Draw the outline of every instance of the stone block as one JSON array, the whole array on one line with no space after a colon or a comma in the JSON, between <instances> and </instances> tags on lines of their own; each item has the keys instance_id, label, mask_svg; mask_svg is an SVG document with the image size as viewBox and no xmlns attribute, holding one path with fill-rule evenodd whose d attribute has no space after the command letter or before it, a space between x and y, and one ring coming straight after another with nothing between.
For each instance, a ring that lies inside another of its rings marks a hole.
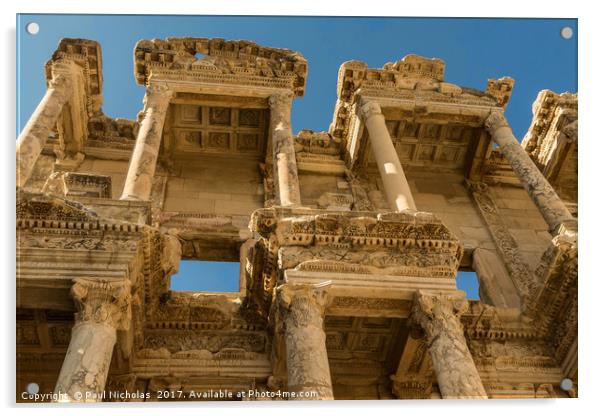
<instances>
[{"instance_id":1,"label":"stone block","mask_svg":"<svg viewBox=\"0 0 602 416\"><path fill-rule=\"evenodd\" d=\"M531 229L523 229L509 228L508 230L520 247L522 244L526 245L540 244L540 239L537 235L535 231Z\"/></svg>"},{"instance_id":2,"label":"stone block","mask_svg":"<svg viewBox=\"0 0 602 416\"><path fill-rule=\"evenodd\" d=\"M448 204L445 196L439 194L425 193L417 193L413 195L418 210L423 211L432 212L437 211L441 211L445 210Z\"/></svg>"},{"instance_id":3,"label":"stone block","mask_svg":"<svg viewBox=\"0 0 602 416\"><path fill-rule=\"evenodd\" d=\"M474 239L478 241L487 241L492 239L487 228L483 227L475 227L459 226L460 230L463 236L469 239Z\"/></svg>"},{"instance_id":4,"label":"stone block","mask_svg":"<svg viewBox=\"0 0 602 416\"><path fill-rule=\"evenodd\" d=\"M251 199L247 201L216 200L215 201L215 212L226 215L229 214L245 215L249 215L255 210L263 207L263 204Z\"/></svg>"},{"instance_id":5,"label":"stone block","mask_svg":"<svg viewBox=\"0 0 602 416\"><path fill-rule=\"evenodd\" d=\"M164 210L170 212L188 212L211 213L216 213L216 204L214 200L203 200L186 198L172 197L168 197L165 201L164 206Z\"/></svg>"},{"instance_id":6,"label":"stone block","mask_svg":"<svg viewBox=\"0 0 602 416\"><path fill-rule=\"evenodd\" d=\"M478 248L473 251L473 268L476 272L479 280L480 288L480 292L485 301L499 307L520 307L520 299L517 291L509 275L503 262L495 251Z\"/></svg>"},{"instance_id":7,"label":"stone block","mask_svg":"<svg viewBox=\"0 0 602 416\"><path fill-rule=\"evenodd\" d=\"M454 196L454 189L450 186L451 184L445 181L438 179L434 180L420 179L416 179L415 182L416 186L416 190L420 193L425 194L433 194L452 197Z\"/></svg>"},{"instance_id":8,"label":"stone block","mask_svg":"<svg viewBox=\"0 0 602 416\"><path fill-rule=\"evenodd\" d=\"M121 161L105 160L96 159L93 163L93 171L98 174L107 173L120 173L126 175L128 168L129 164L125 161Z\"/></svg>"}]
</instances>

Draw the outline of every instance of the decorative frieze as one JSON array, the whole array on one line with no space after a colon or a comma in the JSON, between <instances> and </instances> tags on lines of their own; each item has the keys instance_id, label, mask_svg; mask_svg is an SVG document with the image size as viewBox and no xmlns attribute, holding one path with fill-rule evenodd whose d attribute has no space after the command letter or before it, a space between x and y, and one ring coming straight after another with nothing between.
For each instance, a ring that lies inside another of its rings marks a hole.
<instances>
[{"instance_id":1,"label":"decorative frieze","mask_svg":"<svg viewBox=\"0 0 602 416\"><path fill-rule=\"evenodd\" d=\"M518 291L523 303L538 289L538 283L534 278L533 272L522 257L519 247L506 226L491 195L487 183L467 181L468 187L490 232L512 280Z\"/></svg>"},{"instance_id":2,"label":"decorative frieze","mask_svg":"<svg viewBox=\"0 0 602 416\"><path fill-rule=\"evenodd\" d=\"M288 89L300 96L304 95L307 73L307 62L301 54L285 49L264 47L249 41L229 41L218 38L177 38L142 40L137 43L134 52L136 82L146 84L151 75L174 81L183 80L214 84L219 83L251 87Z\"/></svg>"}]
</instances>

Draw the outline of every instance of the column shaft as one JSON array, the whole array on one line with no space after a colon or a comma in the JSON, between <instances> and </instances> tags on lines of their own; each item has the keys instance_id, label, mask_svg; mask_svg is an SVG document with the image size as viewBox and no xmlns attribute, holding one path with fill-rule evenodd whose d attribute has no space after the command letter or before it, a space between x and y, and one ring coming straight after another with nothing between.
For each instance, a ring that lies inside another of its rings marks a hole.
<instances>
[{"instance_id":1,"label":"column shaft","mask_svg":"<svg viewBox=\"0 0 602 416\"><path fill-rule=\"evenodd\" d=\"M102 400L116 338L117 330L124 330L129 329L131 317L129 285L128 281L112 282L104 282L93 279L77 279L70 292L79 311L76 315L76 323L73 328L70 343L55 388L55 392L60 402L98 402Z\"/></svg>"},{"instance_id":2,"label":"column shaft","mask_svg":"<svg viewBox=\"0 0 602 416\"><path fill-rule=\"evenodd\" d=\"M73 327L70 344L55 388L55 393L63 395L65 401L97 402L101 401L112 356L113 348L116 342L116 329L108 324L86 322L79 322Z\"/></svg>"},{"instance_id":3,"label":"column shaft","mask_svg":"<svg viewBox=\"0 0 602 416\"><path fill-rule=\"evenodd\" d=\"M414 304L411 318L421 326L425 334L442 397L449 399L487 399L486 393L466 342L459 316L467 309L467 302L463 299L455 299L445 296L437 296L425 295L418 291Z\"/></svg>"},{"instance_id":4,"label":"column shaft","mask_svg":"<svg viewBox=\"0 0 602 416\"><path fill-rule=\"evenodd\" d=\"M283 206L300 205L301 203L298 174L293 138L290 119L293 95L291 91L273 95L269 98L270 110L270 129L272 136L272 147L274 176L275 196L279 205Z\"/></svg>"},{"instance_id":5,"label":"column shaft","mask_svg":"<svg viewBox=\"0 0 602 416\"><path fill-rule=\"evenodd\" d=\"M44 96L19 136L17 140L16 149L16 164L17 168L16 177L16 183L17 187L23 187L31 175L36 162L46 142L49 135L55 126L65 104L69 99L73 85L73 79L71 75L67 73L62 73L55 76L51 80Z\"/></svg>"},{"instance_id":6,"label":"column shaft","mask_svg":"<svg viewBox=\"0 0 602 416\"><path fill-rule=\"evenodd\" d=\"M386 197L391 208L396 211L402 211L407 209L416 210L416 206L406 177L403 170L396 151L386 126L385 119L381 111L379 104L375 102L369 101L362 105L360 113L368 131L372 152L376 161L385 190Z\"/></svg>"},{"instance_id":7,"label":"column shaft","mask_svg":"<svg viewBox=\"0 0 602 416\"><path fill-rule=\"evenodd\" d=\"M300 395L293 400L333 400L331 377L326 348L326 337L323 327L324 306L326 301L326 295L325 290L311 286L292 286L287 284L278 288L278 299L284 325L288 380L288 391Z\"/></svg>"},{"instance_id":8,"label":"column shaft","mask_svg":"<svg viewBox=\"0 0 602 416\"><path fill-rule=\"evenodd\" d=\"M169 101L173 94L166 85L152 85L148 86L144 101L144 114L136 140L122 194L121 200L148 200L151 194L152 182L155 172L160 147L162 139L162 134L165 118L169 105Z\"/></svg>"},{"instance_id":9,"label":"column shaft","mask_svg":"<svg viewBox=\"0 0 602 416\"><path fill-rule=\"evenodd\" d=\"M500 151L509 162L513 170L519 178L523 186L540 211L551 230L556 230L563 222L574 222L575 220L558 195L516 139L504 116L501 112L492 112L486 120L485 125L494 142L499 145Z\"/></svg>"}]
</instances>

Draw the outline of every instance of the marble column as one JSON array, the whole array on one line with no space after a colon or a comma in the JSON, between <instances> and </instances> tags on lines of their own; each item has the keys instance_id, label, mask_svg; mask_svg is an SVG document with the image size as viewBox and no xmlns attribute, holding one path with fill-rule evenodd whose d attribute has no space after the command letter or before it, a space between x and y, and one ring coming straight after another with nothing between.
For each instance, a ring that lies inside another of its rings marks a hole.
<instances>
[{"instance_id":1,"label":"marble column","mask_svg":"<svg viewBox=\"0 0 602 416\"><path fill-rule=\"evenodd\" d=\"M286 351L286 360L288 379L288 391L305 397L296 397L290 399L299 400L333 400L332 384L326 348L326 338L323 319L327 297L326 288L318 286L285 284L277 288L279 316L283 323ZM308 395L317 393L317 397Z\"/></svg>"},{"instance_id":2,"label":"marble column","mask_svg":"<svg viewBox=\"0 0 602 416\"><path fill-rule=\"evenodd\" d=\"M129 329L131 317L130 300L130 286L128 281L112 282L105 282L93 279L76 279L71 291L78 311L75 324L72 330L71 339L59 376L55 389L59 402L102 402L104 390L117 335L117 330L125 330Z\"/></svg>"},{"instance_id":3,"label":"marble column","mask_svg":"<svg viewBox=\"0 0 602 416\"><path fill-rule=\"evenodd\" d=\"M141 122L134 149L132 154L122 195L120 199L125 200L149 200L159 152L161 144L163 127L170 100L174 93L166 84L152 84L147 87L144 103L143 117Z\"/></svg>"},{"instance_id":4,"label":"marble column","mask_svg":"<svg viewBox=\"0 0 602 416\"><path fill-rule=\"evenodd\" d=\"M409 209L416 210L416 206L408 183L389 133L379 104L373 101L364 101L361 106L360 111L360 115L368 131L372 151L382 179L386 196L391 209L399 212Z\"/></svg>"},{"instance_id":5,"label":"marble column","mask_svg":"<svg viewBox=\"0 0 602 416\"><path fill-rule=\"evenodd\" d=\"M65 104L70 100L75 81L75 76L72 65L66 64L53 64L53 77L49 82L45 95L28 121L17 140L16 147L16 187L23 187L31 175L36 162L50 134L56 126L59 117Z\"/></svg>"},{"instance_id":6,"label":"marble column","mask_svg":"<svg viewBox=\"0 0 602 416\"><path fill-rule=\"evenodd\" d=\"M279 205L284 206L292 206L301 204L298 174L294 146L294 141L291 126L291 111L293 96L293 92L287 91L275 94L269 97L270 113L270 129L272 136L272 146L274 177L275 197Z\"/></svg>"},{"instance_id":7,"label":"marble column","mask_svg":"<svg viewBox=\"0 0 602 416\"><path fill-rule=\"evenodd\" d=\"M467 300L443 295L431 295L418 291L415 297L411 319L421 327L425 335L439 387L442 397L448 399L487 399L487 395L467 345L460 317L467 308Z\"/></svg>"},{"instance_id":8,"label":"marble column","mask_svg":"<svg viewBox=\"0 0 602 416\"><path fill-rule=\"evenodd\" d=\"M513 170L517 175L529 195L540 211L553 233L563 223L576 221L555 191L516 139L503 114L499 111L493 111L484 122L486 128L504 156L509 162Z\"/></svg>"}]
</instances>

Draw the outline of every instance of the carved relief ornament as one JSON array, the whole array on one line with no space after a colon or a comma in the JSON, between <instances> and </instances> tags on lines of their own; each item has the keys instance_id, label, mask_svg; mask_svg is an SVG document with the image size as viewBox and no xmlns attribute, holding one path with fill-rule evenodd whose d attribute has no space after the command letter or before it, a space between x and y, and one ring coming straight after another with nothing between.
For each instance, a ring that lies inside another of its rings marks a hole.
<instances>
[{"instance_id":1,"label":"carved relief ornament","mask_svg":"<svg viewBox=\"0 0 602 416\"><path fill-rule=\"evenodd\" d=\"M125 280L121 281L105 281L87 278L77 278L71 289L71 294L77 307L76 320L77 323L93 323L106 324L120 330L127 330L130 328L131 316L131 305L130 282Z\"/></svg>"}]
</instances>

